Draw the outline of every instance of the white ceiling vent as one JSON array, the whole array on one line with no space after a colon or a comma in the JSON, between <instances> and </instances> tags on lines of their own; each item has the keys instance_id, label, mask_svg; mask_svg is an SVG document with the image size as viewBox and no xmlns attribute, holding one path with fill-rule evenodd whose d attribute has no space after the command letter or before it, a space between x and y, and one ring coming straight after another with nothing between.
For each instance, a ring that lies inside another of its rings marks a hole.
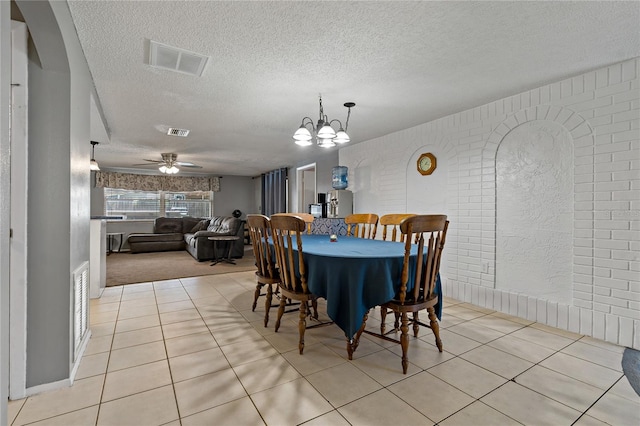
<instances>
[{"instance_id":1,"label":"white ceiling vent","mask_svg":"<svg viewBox=\"0 0 640 426\"><path fill-rule=\"evenodd\" d=\"M155 67L173 71L197 76L201 76L207 64L209 57L182 49L170 46L150 40L149 64Z\"/></svg>"},{"instance_id":2,"label":"white ceiling vent","mask_svg":"<svg viewBox=\"0 0 640 426\"><path fill-rule=\"evenodd\" d=\"M187 137L190 131L191 130L174 128L169 128L167 135L173 136L186 137Z\"/></svg>"}]
</instances>

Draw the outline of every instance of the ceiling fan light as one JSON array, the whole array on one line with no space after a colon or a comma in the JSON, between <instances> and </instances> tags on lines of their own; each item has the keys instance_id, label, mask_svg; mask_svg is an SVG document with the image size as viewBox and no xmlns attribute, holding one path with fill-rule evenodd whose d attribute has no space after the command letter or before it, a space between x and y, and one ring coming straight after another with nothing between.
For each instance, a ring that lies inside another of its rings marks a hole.
<instances>
[{"instance_id":1,"label":"ceiling fan light","mask_svg":"<svg viewBox=\"0 0 640 426\"><path fill-rule=\"evenodd\" d=\"M170 174L175 174L179 172L179 170L176 166L172 166L166 171Z\"/></svg>"},{"instance_id":2,"label":"ceiling fan light","mask_svg":"<svg viewBox=\"0 0 640 426\"><path fill-rule=\"evenodd\" d=\"M336 137L336 133L332 127L327 123L318 131L317 137L320 139L332 139Z\"/></svg>"},{"instance_id":3,"label":"ceiling fan light","mask_svg":"<svg viewBox=\"0 0 640 426\"><path fill-rule=\"evenodd\" d=\"M311 141L312 137L311 133L309 131L304 125L301 125L299 129L294 133L293 138L299 146L300 145L299 141ZM305 146L307 145L303 145L301 146Z\"/></svg>"},{"instance_id":4,"label":"ceiling fan light","mask_svg":"<svg viewBox=\"0 0 640 426\"><path fill-rule=\"evenodd\" d=\"M335 143L340 144L348 143L350 140L350 138L346 132L342 129L341 129L337 132L336 136L333 140Z\"/></svg>"},{"instance_id":5,"label":"ceiling fan light","mask_svg":"<svg viewBox=\"0 0 640 426\"><path fill-rule=\"evenodd\" d=\"M164 165L163 165L159 167L159 171L162 173L167 173L167 169L168 170L166 166Z\"/></svg>"},{"instance_id":6,"label":"ceiling fan light","mask_svg":"<svg viewBox=\"0 0 640 426\"><path fill-rule=\"evenodd\" d=\"M93 171L100 171L99 165L98 164L96 160L92 158L90 161L90 170Z\"/></svg>"}]
</instances>

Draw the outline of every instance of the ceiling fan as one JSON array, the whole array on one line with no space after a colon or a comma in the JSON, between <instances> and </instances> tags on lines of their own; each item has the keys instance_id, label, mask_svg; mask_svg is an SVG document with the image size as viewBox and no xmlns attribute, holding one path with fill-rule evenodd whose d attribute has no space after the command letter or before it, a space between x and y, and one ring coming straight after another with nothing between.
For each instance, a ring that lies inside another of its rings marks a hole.
<instances>
[{"instance_id":1,"label":"ceiling fan","mask_svg":"<svg viewBox=\"0 0 640 426\"><path fill-rule=\"evenodd\" d=\"M162 160L155 160L143 159L143 161L147 161L148 163L135 164L132 166L146 166L150 165L159 166L159 170L163 173L168 174L173 174L177 173L180 169L176 166L182 167L193 168L202 168L202 167L190 162L185 162L177 161L177 154L173 153L161 153Z\"/></svg>"}]
</instances>

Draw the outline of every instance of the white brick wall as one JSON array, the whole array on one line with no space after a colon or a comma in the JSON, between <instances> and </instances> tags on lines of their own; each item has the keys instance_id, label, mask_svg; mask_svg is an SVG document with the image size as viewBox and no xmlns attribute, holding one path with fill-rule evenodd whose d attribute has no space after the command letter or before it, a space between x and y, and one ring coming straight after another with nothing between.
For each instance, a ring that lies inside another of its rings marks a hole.
<instances>
[{"instance_id":1,"label":"white brick wall","mask_svg":"<svg viewBox=\"0 0 640 426\"><path fill-rule=\"evenodd\" d=\"M640 350L640 57L545 86L379 138L343 148L339 152L340 164L349 167L350 189L354 191L355 212L371 211L380 214L405 212L429 213L429 198L444 200L438 210L448 215L451 222L442 270L445 295L475 304ZM567 304L495 289L496 231L496 153L505 135L522 124L534 120L548 120L559 124L570 133L573 144L573 165L574 197L572 302ZM421 152L432 152L438 157L438 169L431 177L422 177L415 170L415 161ZM488 272L483 272L483 265L489 263ZM415 188L424 188L416 194Z\"/></svg>"}]
</instances>

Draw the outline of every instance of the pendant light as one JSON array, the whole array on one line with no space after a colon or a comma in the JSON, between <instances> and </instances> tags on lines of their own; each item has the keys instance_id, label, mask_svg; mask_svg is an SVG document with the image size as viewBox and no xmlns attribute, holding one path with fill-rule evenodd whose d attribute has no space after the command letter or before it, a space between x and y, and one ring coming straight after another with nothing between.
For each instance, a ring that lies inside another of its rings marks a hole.
<instances>
[{"instance_id":1,"label":"pendant light","mask_svg":"<svg viewBox=\"0 0 640 426\"><path fill-rule=\"evenodd\" d=\"M99 144L99 142L93 141L91 141L92 147L92 154L90 162L90 170L93 171L100 171L99 165L95 159L95 145Z\"/></svg>"}]
</instances>

